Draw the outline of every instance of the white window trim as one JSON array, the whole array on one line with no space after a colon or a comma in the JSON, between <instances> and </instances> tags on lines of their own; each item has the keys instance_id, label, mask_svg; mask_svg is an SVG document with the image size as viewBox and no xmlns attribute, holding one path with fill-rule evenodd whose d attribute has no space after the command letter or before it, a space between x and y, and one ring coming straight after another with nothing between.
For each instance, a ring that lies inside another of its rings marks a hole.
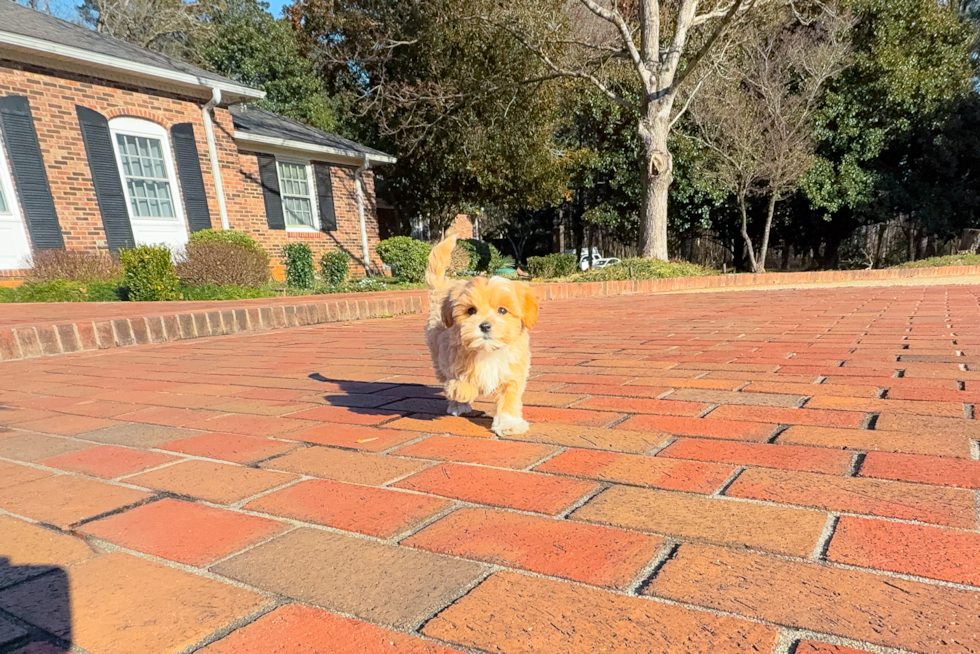
<instances>
[{"instance_id":1,"label":"white window trim","mask_svg":"<svg viewBox=\"0 0 980 654\"><path fill-rule=\"evenodd\" d=\"M7 208L6 212L0 212L0 216L7 220L19 223L22 230L22 236L26 245L26 251L23 259L9 270L18 270L30 267L32 263L32 254L33 243L25 216L21 210L19 197L13 183L10 165L6 150L6 145L3 135L0 133L0 183ZM0 271L9 269L1 266Z\"/></svg>"},{"instance_id":2,"label":"white window trim","mask_svg":"<svg viewBox=\"0 0 980 654\"><path fill-rule=\"evenodd\" d=\"M321 225L318 208L318 194L315 182L314 166L310 160L296 157L276 155L276 170L280 193L280 201L282 208L284 224L287 232L302 233L319 233ZM299 226L290 226L287 221L287 212L282 191L283 187L279 163L299 165L305 166L310 193L311 211L315 227Z\"/></svg>"},{"instance_id":3,"label":"white window trim","mask_svg":"<svg viewBox=\"0 0 980 654\"><path fill-rule=\"evenodd\" d=\"M177 221L189 232L183 209L181 190L177 176L168 132L163 126L148 120L130 117L120 117L109 120L110 136L125 199L127 211L131 224L136 220L142 222L156 221L170 223ZM174 209L175 216L171 218L138 217L133 215L132 203L116 137L118 134L159 139L162 146L166 170L171 188L171 199Z\"/></svg>"}]
</instances>

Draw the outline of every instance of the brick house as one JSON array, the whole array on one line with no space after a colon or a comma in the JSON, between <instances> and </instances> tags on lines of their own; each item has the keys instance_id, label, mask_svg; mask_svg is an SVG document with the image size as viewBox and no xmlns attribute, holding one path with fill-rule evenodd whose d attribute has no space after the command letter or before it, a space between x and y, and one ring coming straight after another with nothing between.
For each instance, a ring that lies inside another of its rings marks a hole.
<instances>
[{"instance_id":1,"label":"brick house","mask_svg":"<svg viewBox=\"0 0 980 654\"><path fill-rule=\"evenodd\" d=\"M164 243L179 250L192 232L207 228L247 231L276 258L282 245L295 241L308 242L316 255L339 248L352 255L355 265L377 266L378 225L372 168L395 161L384 153L285 118L249 103L263 97L263 92L181 62L5 0L0 2L0 276L15 278L29 263L31 251L56 248L117 250L144 243Z\"/></svg>"}]
</instances>

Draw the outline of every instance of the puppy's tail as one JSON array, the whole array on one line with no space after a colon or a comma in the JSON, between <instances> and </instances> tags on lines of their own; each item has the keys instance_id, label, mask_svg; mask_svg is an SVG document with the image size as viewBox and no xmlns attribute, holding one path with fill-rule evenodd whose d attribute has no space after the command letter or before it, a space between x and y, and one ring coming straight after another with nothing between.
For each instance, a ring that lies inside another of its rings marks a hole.
<instances>
[{"instance_id":1,"label":"puppy's tail","mask_svg":"<svg viewBox=\"0 0 980 654\"><path fill-rule=\"evenodd\" d=\"M438 290L447 286L446 272L451 262L452 253L456 245L457 239L456 235L452 234L434 247L431 250L425 275L425 280L426 284L430 290Z\"/></svg>"}]
</instances>

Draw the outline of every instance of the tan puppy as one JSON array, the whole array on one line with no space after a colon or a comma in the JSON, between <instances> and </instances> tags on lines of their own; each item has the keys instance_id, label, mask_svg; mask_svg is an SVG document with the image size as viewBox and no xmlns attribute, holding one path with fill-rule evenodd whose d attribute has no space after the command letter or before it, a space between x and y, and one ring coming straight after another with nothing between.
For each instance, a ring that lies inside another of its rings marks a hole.
<instances>
[{"instance_id":1,"label":"tan puppy","mask_svg":"<svg viewBox=\"0 0 980 654\"><path fill-rule=\"evenodd\" d=\"M529 426L522 416L522 399L530 367L529 330L535 325L538 314L538 303L535 293L528 285L498 277L480 277L453 282L445 276L457 238L454 234L438 244L431 252L425 278L429 291L430 313L426 327L426 336L437 378L444 386L449 403L448 414L461 415L472 411L470 404L479 395L490 396L497 404L491 430L501 436L528 432Z\"/></svg>"}]
</instances>

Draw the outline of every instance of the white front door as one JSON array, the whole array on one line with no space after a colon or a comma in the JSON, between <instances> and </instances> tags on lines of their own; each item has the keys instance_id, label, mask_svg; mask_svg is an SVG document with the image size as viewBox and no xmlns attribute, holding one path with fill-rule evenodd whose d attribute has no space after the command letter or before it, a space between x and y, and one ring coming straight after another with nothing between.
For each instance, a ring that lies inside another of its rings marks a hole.
<instances>
[{"instance_id":1,"label":"white front door","mask_svg":"<svg viewBox=\"0 0 980 654\"><path fill-rule=\"evenodd\" d=\"M0 143L0 270L18 270L30 267L30 254L31 250L24 222L20 213L18 202L12 187L10 173L7 162L5 148Z\"/></svg>"},{"instance_id":2,"label":"white front door","mask_svg":"<svg viewBox=\"0 0 980 654\"><path fill-rule=\"evenodd\" d=\"M129 213L134 239L137 244L165 244L175 253L182 251L188 240L188 233L183 214L168 135L163 127L145 120L130 118L117 118L109 122Z\"/></svg>"}]
</instances>

